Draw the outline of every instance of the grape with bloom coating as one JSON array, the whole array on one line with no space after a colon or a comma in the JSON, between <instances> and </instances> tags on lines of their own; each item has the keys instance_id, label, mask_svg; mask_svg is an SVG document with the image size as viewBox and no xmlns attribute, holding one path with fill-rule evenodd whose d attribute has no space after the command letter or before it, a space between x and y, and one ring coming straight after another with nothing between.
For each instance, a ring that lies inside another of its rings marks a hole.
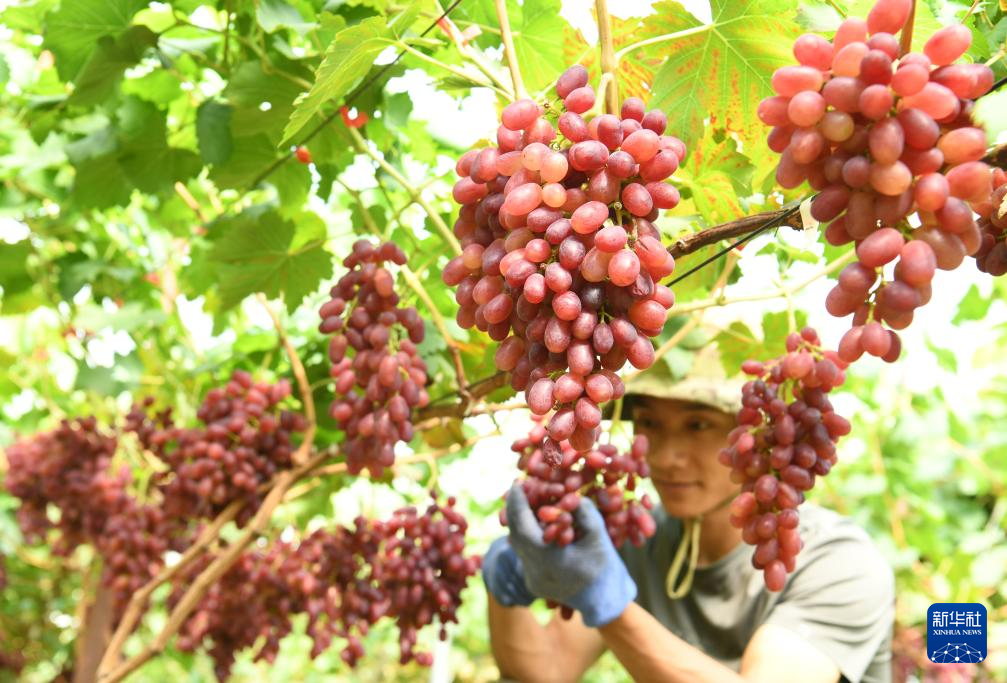
<instances>
[{"instance_id":1,"label":"grape with bloom coating","mask_svg":"<svg viewBox=\"0 0 1007 683\"><path fill-rule=\"evenodd\" d=\"M555 84L563 105L542 107L529 99L511 103L503 111L497 146L469 150L455 164L459 177L452 196L462 205L454 230L464 250L443 268L443 281L456 289L458 325L482 330L500 344L496 357L497 368L511 373L511 386L524 391L531 407L540 415L555 410L550 430L579 450L589 449L595 441L600 403L622 396L621 382L607 389L594 379L592 390L582 395L589 379L603 370L616 371L628 362L641 369L650 365L656 356L650 338L659 334L675 297L658 282L672 272L675 264L653 223L661 209L672 209L681 201L679 191L666 181L682 162L686 151L683 142L665 133L668 117L634 97L626 100L619 115L605 114L583 119L596 98L583 66L569 68ZM612 335L610 322L621 334Z\"/></svg>"},{"instance_id":2,"label":"grape with bloom coating","mask_svg":"<svg viewBox=\"0 0 1007 683\"><path fill-rule=\"evenodd\" d=\"M851 16L839 26L832 41L810 34L799 37L793 49L799 65L780 67L771 79L776 95L762 100L757 115L772 129L767 140L769 147L781 154L776 179L786 189L808 182L818 192L811 204L812 217L827 224L825 238L836 247L853 242L862 265L875 270L897 260L893 281L875 289L834 288L826 300L827 311L840 317L855 314L853 328L839 347L848 362L867 352L891 361L897 359L901 345L896 332L911 324L914 309L928 302L934 269L951 270L980 249L996 263L1001 251L992 252L997 239L984 239L972 211L980 212L991 195L993 171L983 160L986 150L986 131L972 119L973 101L987 92L993 83L993 72L983 64L955 64L971 44L971 31L960 23L939 30L928 39L922 53L900 54L896 34L906 22L912 9L912 0L876 0L865 21Z\"/></svg>"},{"instance_id":3,"label":"grape with bloom coating","mask_svg":"<svg viewBox=\"0 0 1007 683\"><path fill-rule=\"evenodd\" d=\"M784 589L787 574L796 568L796 557L803 545L798 532L799 517L797 509L818 478L827 475L836 462L836 441L851 430L849 422L835 412L826 394L844 382L846 364L835 352L822 350L819 337L813 328L805 328L799 333L791 333L786 340L787 354L765 362L750 360L742 364L742 371L754 378L743 386L742 408L737 413L737 427L729 434L729 445L720 452L719 461L731 469L731 480L741 485L741 492L730 504L730 523L742 531L742 540L755 547L752 559L754 567L763 570L766 587L775 593Z\"/></svg>"}]
</instances>

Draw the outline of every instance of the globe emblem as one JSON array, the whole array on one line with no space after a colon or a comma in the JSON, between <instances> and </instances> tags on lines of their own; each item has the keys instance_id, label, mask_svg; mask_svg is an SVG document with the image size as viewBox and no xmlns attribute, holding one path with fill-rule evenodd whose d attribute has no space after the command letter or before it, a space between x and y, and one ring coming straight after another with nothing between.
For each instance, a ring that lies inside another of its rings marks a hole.
<instances>
[{"instance_id":1,"label":"globe emblem","mask_svg":"<svg viewBox=\"0 0 1007 683\"><path fill-rule=\"evenodd\" d=\"M958 644L948 644L936 650L931 654L930 659L936 663L951 663L955 662L976 663L983 661L983 655L979 650L965 643Z\"/></svg>"}]
</instances>

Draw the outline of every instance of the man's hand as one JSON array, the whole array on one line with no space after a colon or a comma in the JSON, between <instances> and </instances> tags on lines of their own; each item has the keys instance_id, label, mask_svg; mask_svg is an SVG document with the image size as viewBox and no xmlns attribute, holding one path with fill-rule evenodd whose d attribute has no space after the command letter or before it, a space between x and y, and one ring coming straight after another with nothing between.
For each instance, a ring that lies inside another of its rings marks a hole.
<instances>
[{"instance_id":1,"label":"man's hand","mask_svg":"<svg viewBox=\"0 0 1007 683\"><path fill-rule=\"evenodd\" d=\"M575 524L581 537L573 543L562 547L544 542L540 525L529 505L520 484L515 484L507 496L507 515L510 544L523 567L524 583L530 593L568 606L580 612L585 624L590 627L599 627L617 618L636 597L637 588L611 541L601 515L590 500L583 499L574 513Z\"/></svg>"}]
</instances>

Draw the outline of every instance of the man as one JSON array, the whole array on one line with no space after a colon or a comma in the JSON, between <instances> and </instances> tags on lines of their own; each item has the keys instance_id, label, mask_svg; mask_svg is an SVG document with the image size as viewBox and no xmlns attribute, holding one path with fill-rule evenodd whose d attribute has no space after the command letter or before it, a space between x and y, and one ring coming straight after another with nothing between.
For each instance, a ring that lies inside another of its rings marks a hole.
<instances>
[{"instance_id":1,"label":"man","mask_svg":"<svg viewBox=\"0 0 1007 683\"><path fill-rule=\"evenodd\" d=\"M767 591L761 572L750 563L752 551L729 521L728 505L739 490L717 458L735 424L734 414L740 405L740 383L712 377L693 377L675 386L648 371L629 384L623 412L650 441L648 460L661 505L654 508L657 532L643 547L614 549L597 509L585 500L575 512L579 540L563 548L541 542L541 530L518 485L508 495L509 535L494 542L484 559L484 576L489 592L489 619L492 649L502 676L527 683L578 681L607 647L635 680L668 683L837 683L888 683L891 679L891 639L894 616L894 577L891 569L864 532L845 517L807 502L799 508L804 547L782 593ZM527 607L536 597L555 600L576 610L573 618L565 621L557 614L542 626Z\"/></svg>"}]
</instances>

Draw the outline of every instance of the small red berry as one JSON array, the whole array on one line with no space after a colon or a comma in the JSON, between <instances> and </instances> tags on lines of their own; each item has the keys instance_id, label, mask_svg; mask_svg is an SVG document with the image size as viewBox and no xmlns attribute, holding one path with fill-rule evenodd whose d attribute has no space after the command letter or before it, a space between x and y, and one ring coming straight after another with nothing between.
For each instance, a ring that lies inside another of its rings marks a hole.
<instances>
[{"instance_id":1,"label":"small red berry","mask_svg":"<svg viewBox=\"0 0 1007 683\"><path fill-rule=\"evenodd\" d=\"M344 123L347 127L354 128L359 128L365 125L368 120L368 115L364 112L359 112L355 117L351 117L347 106L342 106L340 112Z\"/></svg>"},{"instance_id":2,"label":"small red berry","mask_svg":"<svg viewBox=\"0 0 1007 683\"><path fill-rule=\"evenodd\" d=\"M306 164L310 164L312 161L312 157L310 151L306 147L302 146L298 146L295 150L295 155L299 162Z\"/></svg>"}]
</instances>

